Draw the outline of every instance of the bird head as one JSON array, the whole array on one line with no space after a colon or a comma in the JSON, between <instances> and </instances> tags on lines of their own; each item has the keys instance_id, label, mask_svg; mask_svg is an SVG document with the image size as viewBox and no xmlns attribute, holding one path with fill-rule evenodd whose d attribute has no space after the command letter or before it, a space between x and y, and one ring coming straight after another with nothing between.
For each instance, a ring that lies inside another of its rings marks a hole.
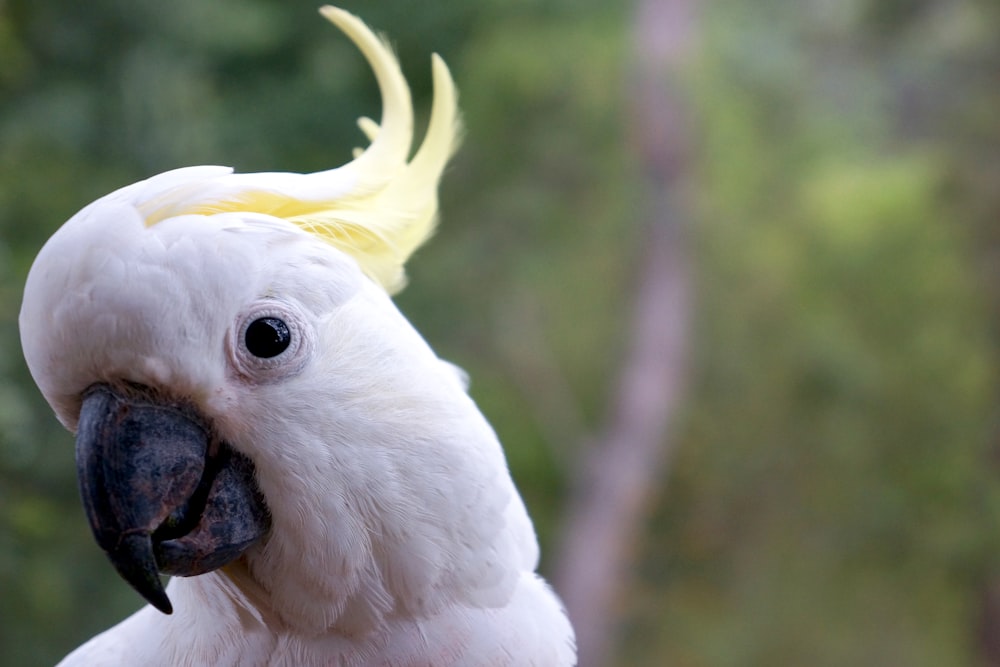
<instances>
[{"instance_id":1,"label":"bird head","mask_svg":"<svg viewBox=\"0 0 1000 667\"><path fill-rule=\"evenodd\" d=\"M321 12L353 40L373 67L384 100L382 119L359 121L371 144L344 167L311 174L271 173L237 174L224 167L193 167L170 171L118 190L90 204L64 224L41 249L27 277L20 319L22 346L31 374L60 421L75 434L80 494L95 537L121 575L161 612L172 610L158 574L194 576L222 569L287 624L315 633L339 624L351 631L364 631L389 614L424 613L454 601L488 602L509 594L515 576L511 566L533 559L533 534L515 493L496 437L467 395L461 374L437 357L391 302L390 294L404 285L403 263L434 229L438 180L457 142L459 127L454 86L443 60L433 57L434 100L426 137L411 158L412 110L408 88L390 48L356 17L328 6Z\"/></svg>"}]
</instances>

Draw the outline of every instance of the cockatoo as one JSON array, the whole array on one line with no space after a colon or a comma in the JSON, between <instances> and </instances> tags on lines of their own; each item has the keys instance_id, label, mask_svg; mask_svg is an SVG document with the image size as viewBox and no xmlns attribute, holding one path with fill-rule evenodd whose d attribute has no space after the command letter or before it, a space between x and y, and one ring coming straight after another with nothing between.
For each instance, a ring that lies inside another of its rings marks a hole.
<instances>
[{"instance_id":1,"label":"cockatoo","mask_svg":"<svg viewBox=\"0 0 1000 667\"><path fill-rule=\"evenodd\" d=\"M383 99L383 119L359 121L371 144L341 168L309 174L275 173L234 174L228 167L204 166L172 170L118 190L88 205L63 225L41 249L27 277L20 320L23 351L31 374L62 424L75 433L80 491L95 538L117 570L150 604L72 652L61 665L323 666L575 665L573 630L556 595L535 572L539 554L534 530L493 431L468 395L461 371L439 359L389 299L403 284L405 259L431 234L437 212L436 187L460 129L453 83L443 60L433 56L434 99L426 137L411 159L412 111L408 88L390 48L353 15L328 6L320 11L358 46L373 68ZM159 574L176 575L164 589Z\"/></svg>"}]
</instances>

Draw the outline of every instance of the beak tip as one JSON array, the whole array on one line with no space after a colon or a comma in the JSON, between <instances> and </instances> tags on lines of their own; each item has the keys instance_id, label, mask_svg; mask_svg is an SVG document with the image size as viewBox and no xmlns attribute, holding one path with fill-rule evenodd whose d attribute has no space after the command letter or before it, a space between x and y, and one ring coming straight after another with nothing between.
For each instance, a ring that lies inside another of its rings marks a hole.
<instances>
[{"instance_id":1,"label":"beak tip","mask_svg":"<svg viewBox=\"0 0 1000 667\"><path fill-rule=\"evenodd\" d=\"M117 549L108 552L109 557L118 572L144 599L161 612L170 615L174 609L163 587L156 565L151 538L148 534L135 533L122 539Z\"/></svg>"},{"instance_id":2,"label":"beak tip","mask_svg":"<svg viewBox=\"0 0 1000 667\"><path fill-rule=\"evenodd\" d=\"M164 592L160 599L155 600L151 599L149 601L152 606L165 615L171 615L173 611L172 604Z\"/></svg>"}]
</instances>

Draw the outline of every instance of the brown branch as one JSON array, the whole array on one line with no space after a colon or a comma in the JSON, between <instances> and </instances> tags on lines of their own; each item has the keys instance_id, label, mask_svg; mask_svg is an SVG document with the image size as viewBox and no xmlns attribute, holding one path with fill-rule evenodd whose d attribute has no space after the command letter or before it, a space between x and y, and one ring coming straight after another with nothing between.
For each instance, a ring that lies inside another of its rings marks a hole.
<instances>
[{"instance_id":1,"label":"brown branch","mask_svg":"<svg viewBox=\"0 0 1000 667\"><path fill-rule=\"evenodd\" d=\"M613 642L615 601L624 582L628 564L645 515L646 500L657 481L664 476L670 453L668 431L682 392L685 376L691 306L691 273L686 232L691 218L684 195L690 160L687 114L682 100L671 93L671 79L678 76L694 46L694 0L640 0L635 31L637 54L632 130L635 149L645 184L644 257L640 267L628 350L620 371L608 422L601 436L585 451L569 505L561 550L557 556L556 583L576 629L581 667L595 667L607 663Z\"/></svg>"}]
</instances>

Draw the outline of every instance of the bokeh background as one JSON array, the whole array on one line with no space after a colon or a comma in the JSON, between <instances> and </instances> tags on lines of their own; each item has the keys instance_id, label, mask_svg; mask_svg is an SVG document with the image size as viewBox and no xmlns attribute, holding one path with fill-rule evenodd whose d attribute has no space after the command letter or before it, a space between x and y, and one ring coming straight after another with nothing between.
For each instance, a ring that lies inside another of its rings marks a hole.
<instances>
[{"instance_id":1,"label":"bokeh background","mask_svg":"<svg viewBox=\"0 0 1000 667\"><path fill-rule=\"evenodd\" d=\"M470 371L473 395L495 426L539 530L545 574L572 587L571 563L593 557L589 549L565 549L573 519L593 508L601 459L636 336L639 296L659 200L677 201L666 224L687 230L672 256L688 295L679 340L665 341L664 355L683 351L684 368L660 379L675 388L646 476L622 491L634 499L608 581L611 601L594 606L611 630L609 646L585 664L694 667L893 665L1000 665L1000 416L997 412L1000 284L1000 5L990 0L667 0L685 18L669 36L679 47L643 41L642 4L591 0L343 0L342 5L392 37L424 118L430 95L429 53L440 52L451 66L462 95L468 138L443 182L441 231L410 263L411 284L397 302L440 354ZM81 206L114 189L171 167L223 163L244 171L313 171L343 163L362 139L354 118L380 112L374 79L353 46L315 13L316 0L0 0L0 665L47 665L140 605L93 544L77 498L71 435L61 430L28 377L20 352L16 321L25 273L42 242ZM644 152L656 139L685 146L660 183ZM650 119L649 84L666 91L663 126Z\"/></svg>"}]
</instances>

